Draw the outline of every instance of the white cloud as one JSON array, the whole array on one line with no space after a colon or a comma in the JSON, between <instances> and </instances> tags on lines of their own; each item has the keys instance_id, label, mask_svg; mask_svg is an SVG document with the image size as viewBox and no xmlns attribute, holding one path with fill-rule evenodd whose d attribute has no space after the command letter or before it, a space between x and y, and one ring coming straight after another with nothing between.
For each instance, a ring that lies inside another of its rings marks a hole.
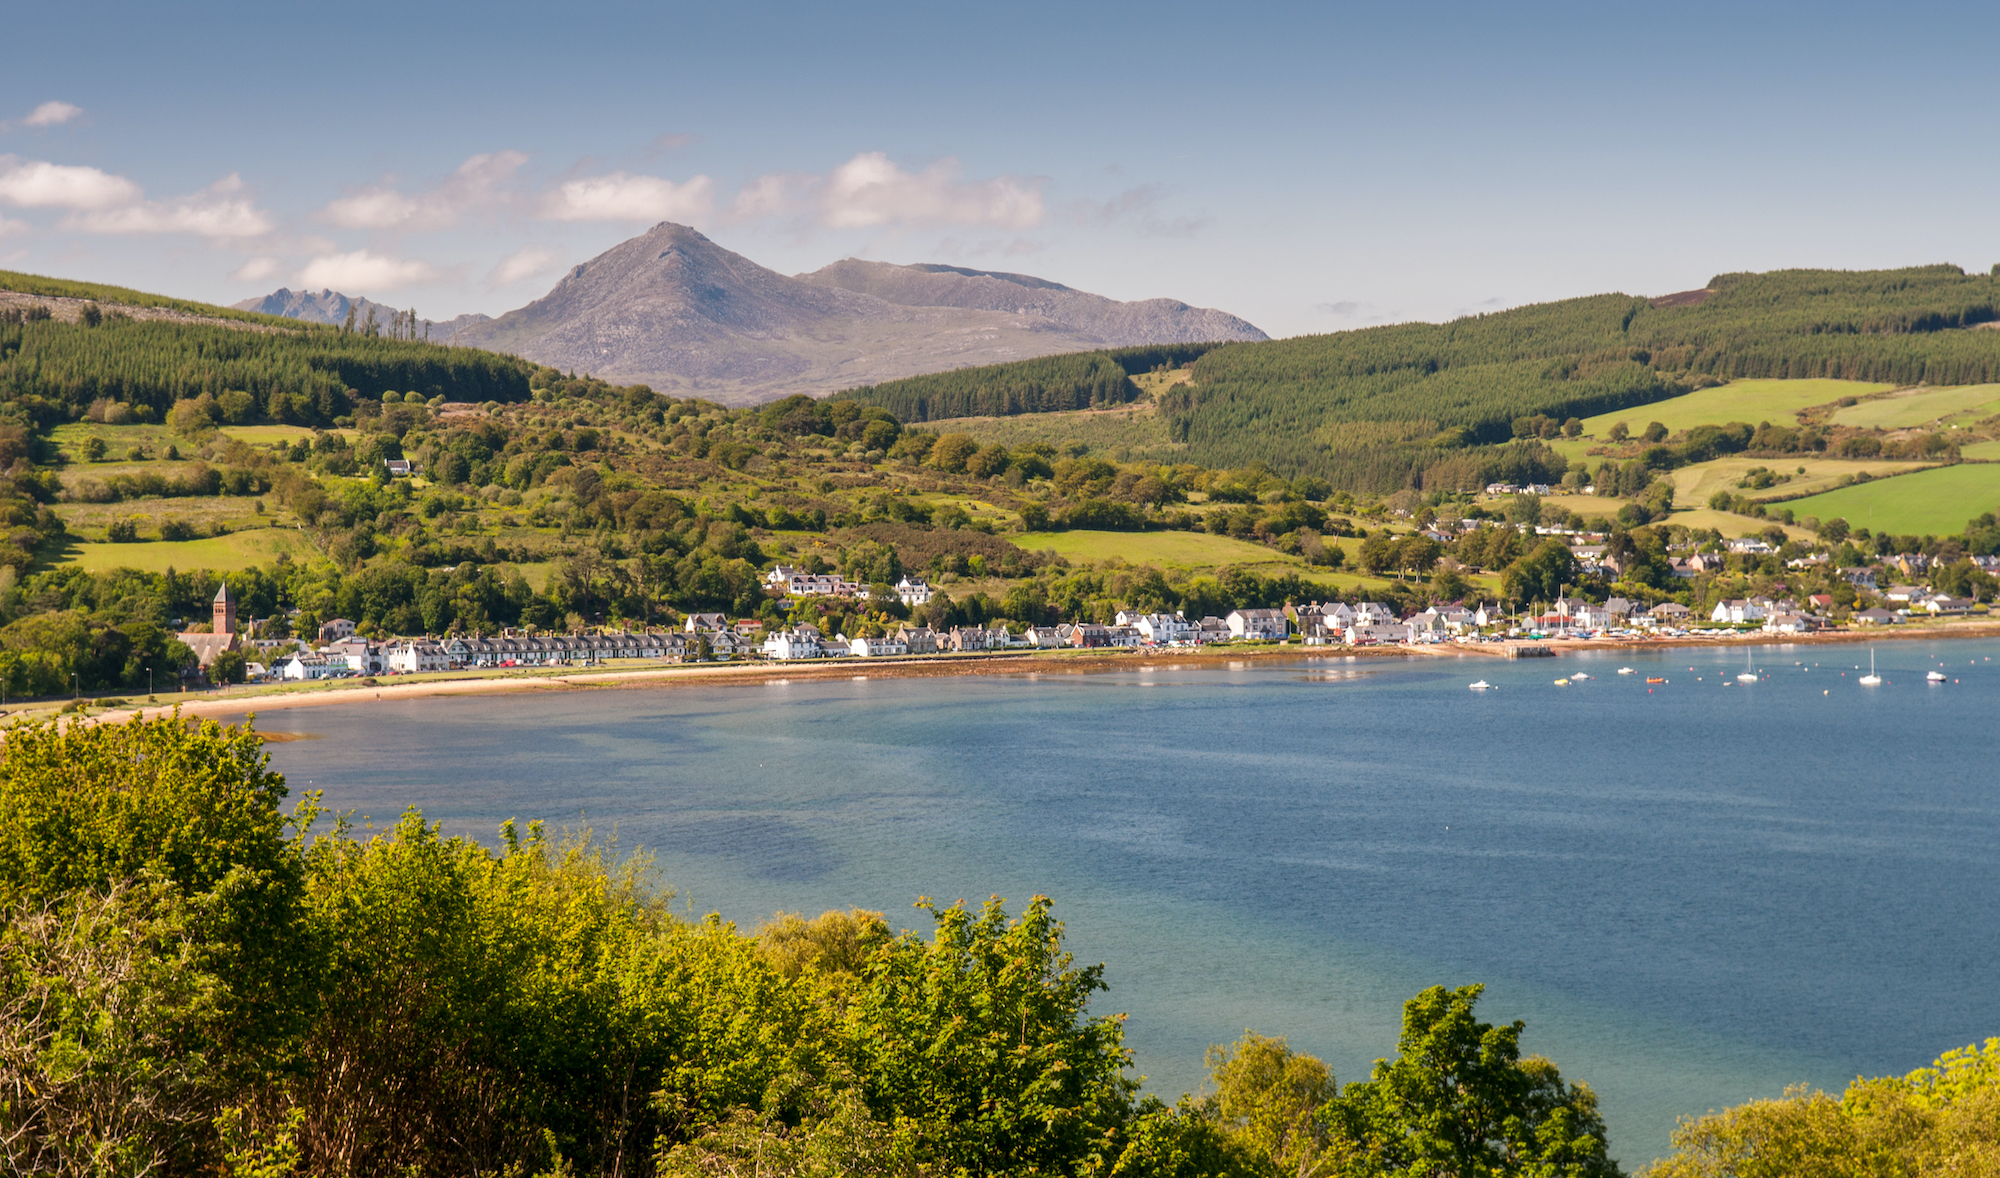
<instances>
[{"instance_id":1,"label":"white cloud","mask_svg":"<svg viewBox=\"0 0 2000 1178\"><path fill-rule=\"evenodd\" d=\"M17 220L12 220L0 215L0 238L13 234L29 232L32 227L28 222Z\"/></svg>"},{"instance_id":2,"label":"white cloud","mask_svg":"<svg viewBox=\"0 0 2000 1178\"><path fill-rule=\"evenodd\" d=\"M58 101L50 101L37 106L24 120L26 125L32 127L44 127L60 125L68 122L82 113L82 108L66 102Z\"/></svg>"},{"instance_id":3,"label":"white cloud","mask_svg":"<svg viewBox=\"0 0 2000 1178\"><path fill-rule=\"evenodd\" d=\"M248 197L241 195L244 185L239 176L233 173L203 191L163 202L140 201L122 207L82 211L65 219L64 226L95 233L118 234L189 233L213 239L259 237L271 232L275 225Z\"/></svg>"},{"instance_id":4,"label":"white cloud","mask_svg":"<svg viewBox=\"0 0 2000 1178\"><path fill-rule=\"evenodd\" d=\"M51 207L78 210L97 210L126 205L140 200L143 194L139 186L126 178L110 174L93 167L59 165L43 161L24 160L12 155L0 155L0 200L22 207Z\"/></svg>"},{"instance_id":5,"label":"white cloud","mask_svg":"<svg viewBox=\"0 0 2000 1178\"><path fill-rule=\"evenodd\" d=\"M713 182L703 174L679 184L657 177L617 172L565 182L543 199L542 217L560 221L692 221L705 219L714 207Z\"/></svg>"},{"instance_id":6,"label":"white cloud","mask_svg":"<svg viewBox=\"0 0 2000 1178\"><path fill-rule=\"evenodd\" d=\"M411 196L386 185L367 186L329 203L320 214L342 228L428 230L448 227L473 210L505 202L508 183L529 158L519 151L505 150L469 157L452 175L439 185Z\"/></svg>"},{"instance_id":7,"label":"white cloud","mask_svg":"<svg viewBox=\"0 0 2000 1178\"><path fill-rule=\"evenodd\" d=\"M136 182L92 167L61 165L0 154L0 201L21 207L66 209L71 214L62 221L63 228L95 233L189 233L210 238L259 237L272 231L273 223L244 193L241 177L233 173L204 190L164 202L148 201Z\"/></svg>"},{"instance_id":8,"label":"white cloud","mask_svg":"<svg viewBox=\"0 0 2000 1178\"><path fill-rule=\"evenodd\" d=\"M235 271L229 277L234 280L248 282L264 282L276 276L281 271L281 264L277 259L269 257L254 257L247 260Z\"/></svg>"},{"instance_id":9,"label":"white cloud","mask_svg":"<svg viewBox=\"0 0 2000 1178\"><path fill-rule=\"evenodd\" d=\"M501 287L532 277L549 269L559 261L557 254L547 248L535 245L529 245L504 258L487 276L487 284L492 287Z\"/></svg>"},{"instance_id":10,"label":"white cloud","mask_svg":"<svg viewBox=\"0 0 2000 1178\"><path fill-rule=\"evenodd\" d=\"M365 249L348 253L327 255L312 259L300 273L299 280L306 289L331 288L351 295L367 291L382 291L432 281L438 275L427 263L384 256Z\"/></svg>"},{"instance_id":11,"label":"white cloud","mask_svg":"<svg viewBox=\"0 0 2000 1178\"><path fill-rule=\"evenodd\" d=\"M816 188L817 220L830 228L865 228L901 223L982 226L1024 230L1040 224L1045 213L1039 182L1003 177L981 182L959 181L960 166L956 160L944 159L916 173L905 172L880 151L859 154L830 173Z\"/></svg>"}]
</instances>

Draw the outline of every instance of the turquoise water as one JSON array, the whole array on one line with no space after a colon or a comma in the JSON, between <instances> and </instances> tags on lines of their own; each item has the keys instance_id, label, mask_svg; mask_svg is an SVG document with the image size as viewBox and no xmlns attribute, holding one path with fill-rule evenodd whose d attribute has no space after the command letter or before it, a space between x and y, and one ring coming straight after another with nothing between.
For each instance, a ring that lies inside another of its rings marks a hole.
<instances>
[{"instance_id":1,"label":"turquoise water","mask_svg":"<svg viewBox=\"0 0 2000 1178\"><path fill-rule=\"evenodd\" d=\"M1078 959L1109 964L1099 1010L1128 1012L1128 1042L1152 1088L1170 1096L1202 1084L1201 1051L1253 1027L1327 1059L1344 1083L1393 1050L1401 1001L1427 985L1485 982L1488 1020L1526 1019L1525 1045L1598 1090L1620 1160L1631 1168L1663 1152L1675 1118L1809 1083L1835 1089L1857 1074L1901 1072L2000 1029L2000 842L1993 720L2000 700L2000 642L1891 643L1880 648L1883 687L1857 686L1865 648L1760 648L1761 683L1736 685L1742 651L1620 652L1517 663L1478 658L1266 661L1207 669L1166 665L1112 674L784 683L382 702L269 713L259 725L325 737L270 746L290 782L383 823L412 803L448 828L490 841L503 818L580 822L652 852L683 903L753 926L773 912L863 904L914 926L913 899L1054 896ZM1956 682L1928 687L1922 675L1943 660ZM1551 680L1580 670L1598 677L1558 689Z\"/></svg>"}]
</instances>

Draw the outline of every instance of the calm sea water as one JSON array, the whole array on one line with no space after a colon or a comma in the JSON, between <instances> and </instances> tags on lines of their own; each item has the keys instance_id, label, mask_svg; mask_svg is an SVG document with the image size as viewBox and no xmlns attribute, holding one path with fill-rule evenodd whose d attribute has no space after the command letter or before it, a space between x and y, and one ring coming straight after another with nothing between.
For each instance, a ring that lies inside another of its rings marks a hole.
<instances>
[{"instance_id":1,"label":"calm sea water","mask_svg":"<svg viewBox=\"0 0 2000 1178\"><path fill-rule=\"evenodd\" d=\"M866 905L914 927L913 899L1054 896L1079 960L1109 964L1099 1010L1129 1012L1128 1041L1151 1088L1170 1097L1202 1084L1202 1049L1251 1027L1326 1058L1344 1083L1393 1050L1401 1001L1427 985L1486 982L1485 1017L1528 1021L1524 1044L1599 1091L1620 1160L1632 1167L1664 1152L1674 1119L1806 1083L1835 1089L1857 1074L1900 1073L2000 1028L2000 777L1994 773L2000 642L1893 643L1880 647L1883 687L1857 686L1865 648L1760 648L1763 682L1736 686L1742 651L1619 652L1511 664L1489 659L1327 660L1010 678L886 679L385 702L269 713L260 726L324 737L270 747L292 783L384 823L412 804L450 829L489 841L504 818L578 822L652 852L684 903L753 926L775 911ZM1943 664L1955 682L1929 687L1923 672ZM1558 689L1551 680L1580 670L1598 677Z\"/></svg>"}]
</instances>

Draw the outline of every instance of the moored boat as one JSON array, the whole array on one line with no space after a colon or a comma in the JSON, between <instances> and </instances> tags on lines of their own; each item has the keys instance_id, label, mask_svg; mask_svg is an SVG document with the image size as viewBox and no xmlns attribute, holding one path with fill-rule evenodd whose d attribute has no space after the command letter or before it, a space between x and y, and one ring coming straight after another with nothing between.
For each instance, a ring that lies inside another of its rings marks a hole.
<instances>
[{"instance_id":1,"label":"moored boat","mask_svg":"<svg viewBox=\"0 0 2000 1178\"><path fill-rule=\"evenodd\" d=\"M1492 690L1496 688L1492 685L1483 679L1470 684L1470 690L1478 691Z\"/></svg>"}]
</instances>

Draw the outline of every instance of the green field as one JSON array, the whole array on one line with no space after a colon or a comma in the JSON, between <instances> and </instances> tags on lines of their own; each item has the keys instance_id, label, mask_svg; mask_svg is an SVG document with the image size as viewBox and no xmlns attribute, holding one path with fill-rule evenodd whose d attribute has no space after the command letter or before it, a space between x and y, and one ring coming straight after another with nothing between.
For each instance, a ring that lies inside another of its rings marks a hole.
<instances>
[{"instance_id":1,"label":"green field","mask_svg":"<svg viewBox=\"0 0 2000 1178\"><path fill-rule=\"evenodd\" d=\"M52 563L58 566L77 565L92 573L117 568L129 568L159 574L170 568L182 571L202 568L225 573L268 563L284 552L297 559L313 555L310 547L296 530L261 529L231 533L225 536L178 542L144 541L131 543L71 542Z\"/></svg>"},{"instance_id":2,"label":"green field","mask_svg":"<svg viewBox=\"0 0 2000 1178\"><path fill-rule=\"evenodd\" d=\"M1674 511L1666 523L1695 530L1712 529L1727 538L1759 535L1772 526L1779 526L1792 539L1810 540L1813 534L1800 527L1783 524L1776 519L1755 519L1745 516L1711 510L1704 507L1683 511ZM1801 516L1811 513L1800 511ZM1786 507L1797 507L1788 503Z\"/></svg>"},{"instance_id":3,"label":"green field","mask_svg":"<svg viewBox=\"0 0 2000 1178\"><path fill-rule=\"evenodd\" d=\"M1168 440L1165 425L1150 401L1107 410L1081 410L1000 417L974 417L938 420L926 423L923 428L940 433L964 432L982 443L997 442L1010 448L1031 442L1043 442L1060 448L1070 443L1083 443L1093 454L1168 462L1183 461L1178 455L1185 447Z\"/></svg>"},{"instance_id":4,"label":"green field","mask_svg":"<svg viewBox=\"0 0 2000 1178\"><path fill-rule=\"evenodd\" d=\"M1961 448L1961 454L1964 458L1981 461L2000 461L2000 441L1986 441L1967 446Z\"/></svg>"},{"instance_id":5,"label":"green field","mask_svg":"<svg viewBox=\"0 0 2000 1178\"><path fill-rule=\"evenodd\" d=\"M1030 551L1051 550L1075 562L1101 562L1117 559L1133 565L1150 565L1183 572L1208 572L1226 566L1248 569L1268 577L1293 572L1331 591L1367 590L1385 585L1389 580L1342 569L1337 571L1308 566L1297 558L1256 543L1198 532L1123 532L1078 530L1061 532L1028 533L1008 537L1015 545ZM1478 591L1497 592L1498 577L1489 575L1467 575L1466 580ZM1328 537L1326 543L1341 545L1352 563L1359 542Z\"/></svg>"},{"instance_id":6,"label":"green field","mask_svg":"<svg viewBox=\"0 0 2000 1178\"><path fill-rule=\"evenodd\" d=\"M1904 535L1944 534L1961 532L1969 519L2000 507L2000 464L1961 464L1852 486L1785 504L1799 515L1815 515L1822 519L1844 518L1852 525Z\"/></svg>"},{"instance_id":7,"label":"green field","mask_svg":"<svg viewBox=\"0 0 2000 1178\"><path fill-rule=\"evenodd\" d=\"M289 443L301 437L312 438L317 431L300 425L240 425L226 426L220 431L223 435L249 444L264 445L280 441ZM328 432L352 436L357 432L353 430L333 430Z\"/></svg>"},{"instance_id":8,"label":"green field","mask_svg":"<svg viewBox=\"0 0 2000 1178\"><path fill-rule=\"evenodd\" d=\"M1873 479L1920 469L1927 464L1920 463L1835 459L1807 456L1788 456L1780 458L1752 458L1731 456L1675 469L1668 476L1675 484L1675 502L1692 507L1704 505L1718 489L1762 500L1780 496L1789 497L1832 490L1843 476L1853 476L1865 471ZM1750 469L1761 466L1792 477L1790 481L1759 490L1737 487L1737 483Z\"/></svg>"},{"instance_id":9,"label":"green field","mask_svg":"<svg viewBox=\"0 0 2000 1178\"><path fill-rule=\"evenodd\" d=\"M1625 421L1635 435L1643 431L1649 422L1659 421L1673 433L1704 424L1725 424L1729 422L1793 424L1798 411L1851 396L1859 397L1889 390L1893 385L1822 379L1790 380L1752 379L1701 390L1679 397L1583 419L1585 434L1602 440L1615 422Z\"/></svg>"},{"instance_id":10,"label":"green field","mask_svg":"<svg viewBox=\"0 0 2000 1178\"><path fill-rule=\"evenodd\" d=\"M1855 427L1895 429L1911 428L1960 417L1964 425L2000 411L2000 385L1981 385L1920 389L1882 397L1838 410L1832 416L1833 423Z\"/></svg>"}]
</instances>

